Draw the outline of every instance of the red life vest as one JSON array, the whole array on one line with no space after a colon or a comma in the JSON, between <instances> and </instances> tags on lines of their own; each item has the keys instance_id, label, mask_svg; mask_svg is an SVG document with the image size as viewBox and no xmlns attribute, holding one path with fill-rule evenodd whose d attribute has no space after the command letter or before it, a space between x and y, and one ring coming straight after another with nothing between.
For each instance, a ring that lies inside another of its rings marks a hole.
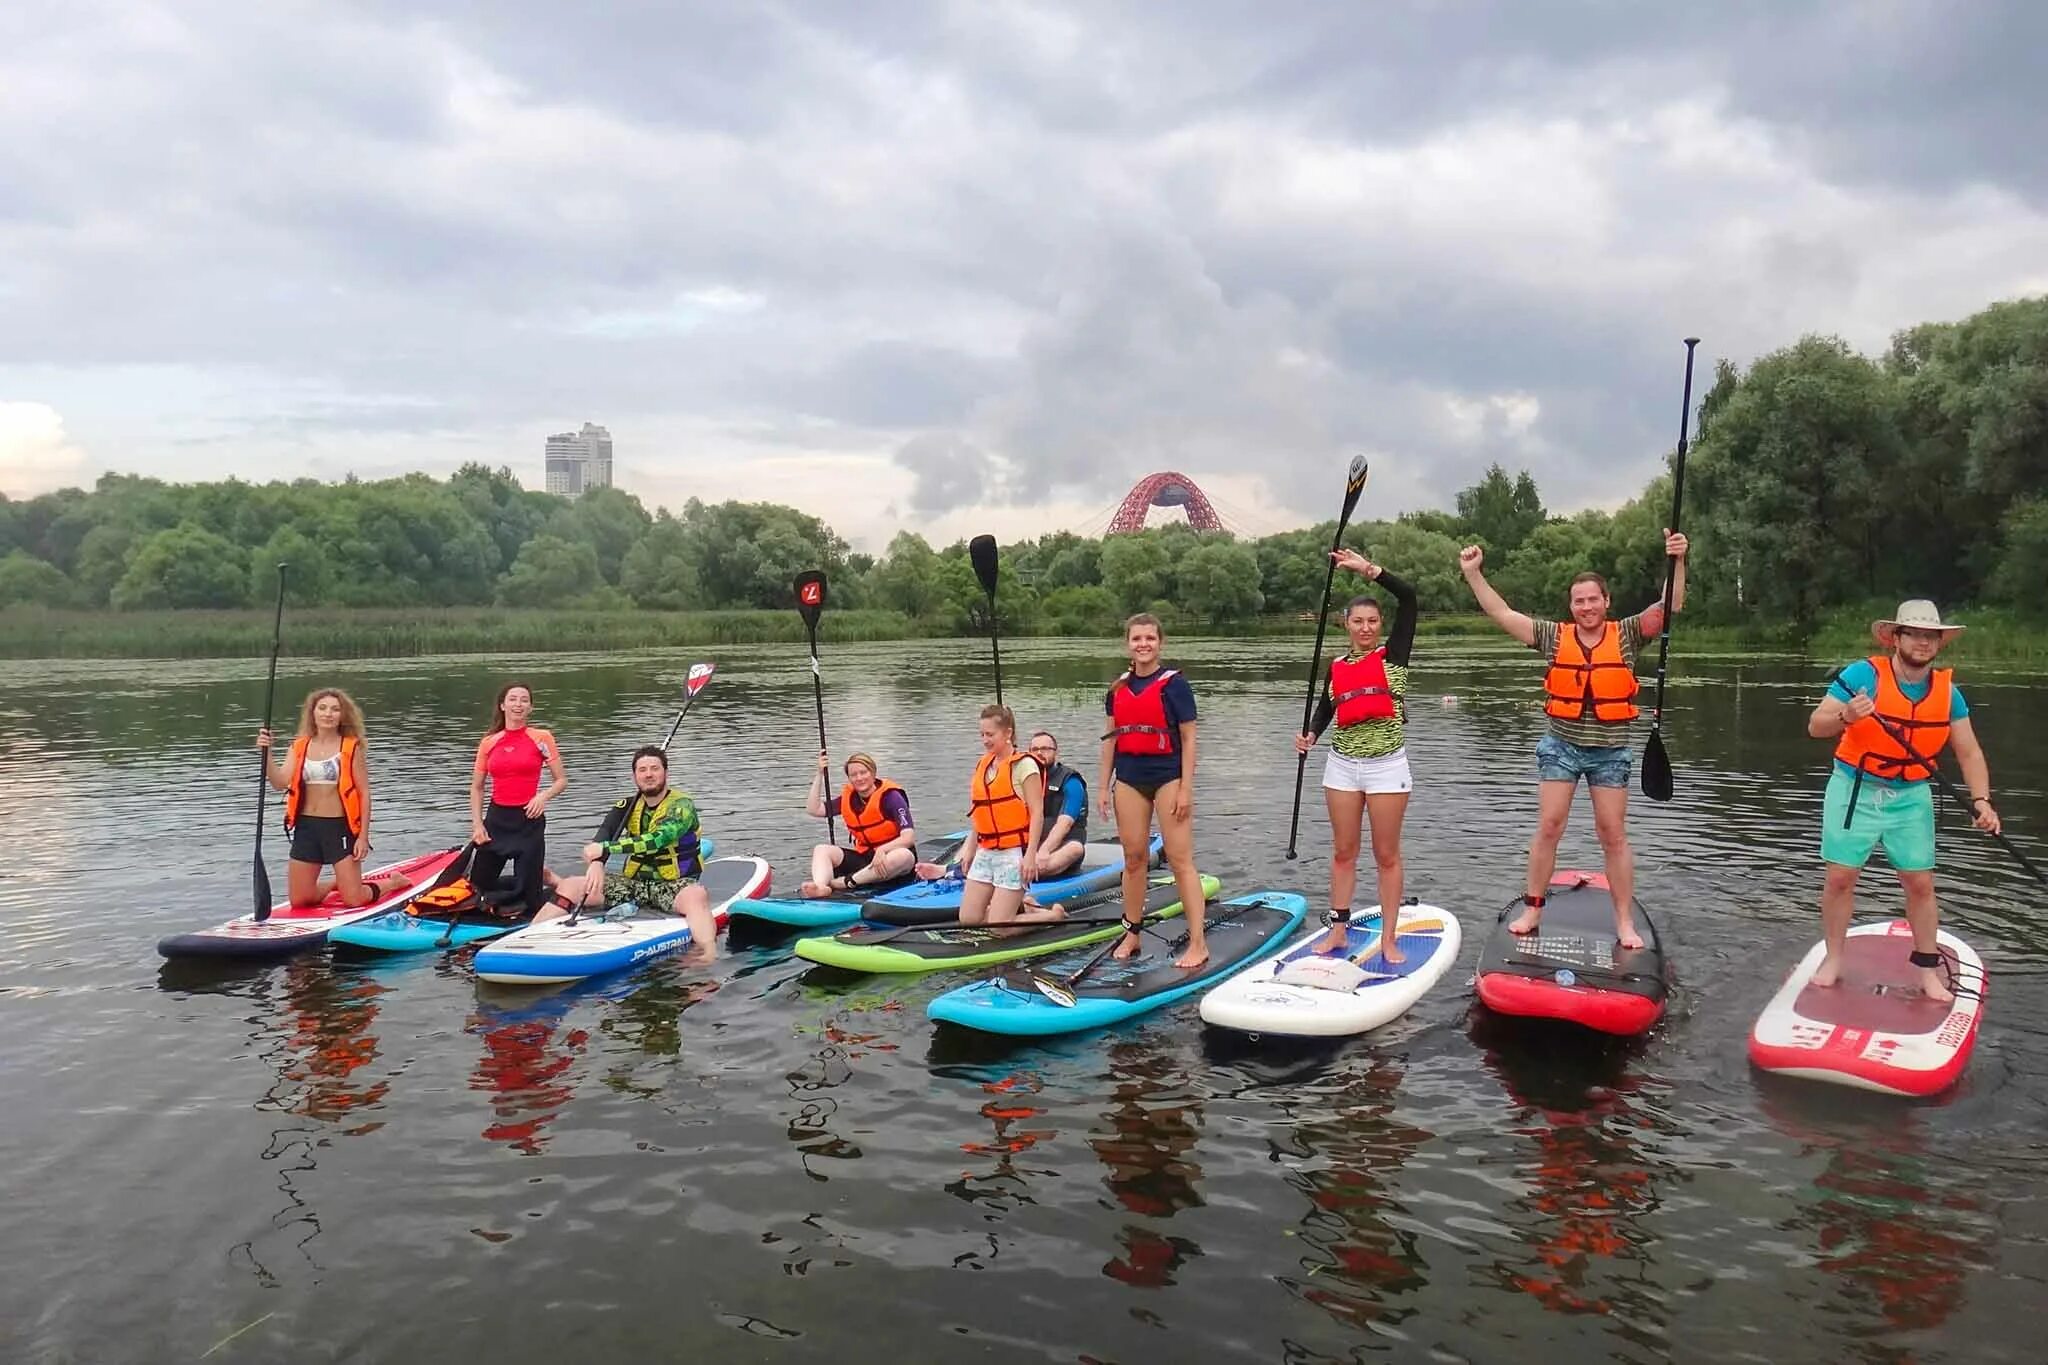
<instances>
[{"instance_id":1,"label":"red life vest","mask_svg":"<svg viewBox=\"0 0 2048 1365\"><path fill-rule=\"evenodd\" d=\"M1592 651L1584 649L1574 623L1560 622L1556 648L1545 676L1546 714L1564 720L1589 719L1605 723L1627 722L1639 714L1633 700L1641 686L1621 650L1619 622L1607 621Z\"/></svg>"},{"instance_id":2,"label":"red life vest","mask_svg":"<svg viewBox=\"0 0 2048 1365\"><path fill-rule=\"evenodd\" d=\"M988 755L977 763L971 786L971 818L979 846L992 849L1025 848L1029 840L1032 809L1015 785L1013 770L1019 757L1030 759L1043 779L1043 770L1034 756L1014 750L1005 756Z\"/></svg>"},{"instance_id":3,"label":"red life vest","mask_svg":"<svg viewBox=\"0 0 2048 1365\"><path fill-rule=\"evenodd\" d=\"M903 828L885 813L882 798L887 791L903 792L902 788L892 781L878 779L864 806L856 808L854 791L850 784L843 787L838 799L839 814L858 852L867 853L900 836Z\"/></svg>"},{"instance_id":4,"label":"red life vest","mask_svg":"<svg viewBox=\"0 0 2048 1365\"><path fill-rule=\"evenodd\" d=\"M1357 659L1336 658L1330 665L1330 689L1335 708L1335 723L1342 728L1372 720L1392 719L1397 715L1397 708L1385 667L1385 648L1379 647Z\"/></svg>"},{"instance_id":5,"label":"red life vest","mask_svg":"<svg viewBox=\"0 0 2048 1365\"><path fill-rule=\"evenodd\" d=\"M350 736L343 736L338 754L339 768L338 791L350 836L361 836L364 819L364 794L356 779L355 766L360 741ZM289 780L285 796L284 823L288 832L296 826L303 799L304 785L303 769L310 738L301 736L293 741L286 762Z\"/></svg>"},{"instance_id":6,"label":"red life vest","mask_svg":"<svg viewBox=\"0 0 2048 1365\"><path fill-rule=\"evenodd\" d=\"M1179 670L1164 668L1153 675L1153 681L1141 692L1134 692L1130 685L1132 675L1126 671L1111 688L1111 714L1112 728L1103 738L1115 738L1115 753L1138 755L1169 755L1178 752L1178 729L1169 722L1163 699L1164 689Z\"/></svg>"}]
</instances>

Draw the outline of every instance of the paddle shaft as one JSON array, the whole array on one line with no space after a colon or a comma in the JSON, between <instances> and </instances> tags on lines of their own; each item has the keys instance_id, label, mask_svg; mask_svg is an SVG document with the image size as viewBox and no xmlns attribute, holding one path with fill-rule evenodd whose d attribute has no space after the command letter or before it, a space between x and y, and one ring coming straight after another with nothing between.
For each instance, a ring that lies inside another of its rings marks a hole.
<instances>
[{"instance_id":1,"label":"paddle shaft","mask_svg":"<svg viewBox=\"0 0 2048 1365\"><path fill-rule=\"evenodd\" d=\"M825 715L822 694L822 684L817 652L816 628L814 623L809 623L810 660L813 675L814 695L820 752L828 751ZM836 829L833 814L833 803L829 777L826 773L826 780L820 782L821 801L828 827L828 843L836 843Z\"/></svg>"},{"instance_id":2,"label":"paddle shaft","mask_svg":"<svg viewBox=\"0 0 2048 1365\"><path fill-rule=\"evenodd\" d=\"M1915 748L1904 730L1874 711L1873 716L1891 737L1915 760L1924 764L1931 777L1940 784L1945 794L1968 810L1974 811L1972 799L1948 777L1933 757L1925 755ZM2038 880L2048 885L2048 877L2001 832L1984 831L2026 871Z\"/></svg>"},{"instance_id":3,"label":"paddle shaft","mask_svg":"<svg viewBox=\"0 0 2048 1365\"><path fill-rule=\"evenodd\" d=\"M1695 351L1700 339L1687 338L1680 430L1674 463L1674 490L1668 530L1675 533L1680 529L1684 472L1691 418L1690 396L1693 382ZM1653 712L1653 735L1660 727L1665 693L1669 644L1672 627L1674 592L1679 561L1676 556L1667 556L1667 575L1663 590L1655 700Z\"/></svg>"},{"instance_id":4,"label":"paddle shaft","mask_svg":"<svg viewBox=\"0 0 2048 1365\"><path fill-rule=\"evenodd\" d=\"M267 920L271 912L272 894L263 856L262 844L273 747L259 754L259 776L253 862L254 918L259 922ZM281 648L281 626L285 594L287 565L281 562L277 566L278 579L272 645L265 696L263 729L270 729L273 716L278 660Z\"/></svg>"},{"instance_id":5,"label":"paddle shaft","mask_svg":"<svg viewBox=\"0 0 2048 1365\"><path fill-rule=\"evenodd\" d=\"M1349 486L1333 538L1329 562L1305 697L1301 733L1308 733L1313 717L1316 694L1321 680L1320 657L1326 634L1328 613L1332 599L1336 566L1335 556L1342 547L1342 538L1363 486L1361 481L1355 487ZM1297 857L1299 816L1307 756L1305 752L1298 755L1297 771L1286 856L1291 861Z\"/></svg>"}]
</instances>

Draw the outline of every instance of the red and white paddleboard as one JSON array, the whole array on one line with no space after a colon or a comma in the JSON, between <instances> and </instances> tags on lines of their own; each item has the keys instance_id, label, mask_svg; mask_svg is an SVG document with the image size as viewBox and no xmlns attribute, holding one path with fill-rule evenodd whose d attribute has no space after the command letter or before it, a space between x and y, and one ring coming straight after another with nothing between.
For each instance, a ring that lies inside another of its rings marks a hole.
<instances>
[{"instance_id":1,"label":"red and white paddleboard","mask_svg":"<svg viewBox=\"0 0 2048 1365\"><path fill-rule=\"evenodd\" d=\"M1918 988L1918 972L1907 959L1912 949L1911 927L1904 919L1852 928L1846 941L1844 969L1836 986L1821 988L1810 983L1825 955L1824 944L1815 944L1756 1020L1749 1042L1749 1057L1759 1069L1903 1096L1928 1096L1947 1089L1960 1078L1976 1042L1987 983L1982 961L1971 947L1945 928L1938 933L1938 946L1948 964L1948 984L1955 1001L1946 1004L1928 999Z\"/></svg>"},{"instance_id":2,"label":"red and white paddleboard","mask_svg":"<svg viewBox=\"0 0 2048 1365\"><path fill-rule=\"evenodd\" d=\"M385 894L369 905L350 910L335 891L317 905L298 909L286 903L276 906L264 921L247 914L208 929L169 936L159 941L158 950L166 958L248 958L281 956L324 943L329 931L400 907L431 886L463 850L445 849L381 867L365 874L365 879L381 886Z\"/></svg>"}]
</instances>

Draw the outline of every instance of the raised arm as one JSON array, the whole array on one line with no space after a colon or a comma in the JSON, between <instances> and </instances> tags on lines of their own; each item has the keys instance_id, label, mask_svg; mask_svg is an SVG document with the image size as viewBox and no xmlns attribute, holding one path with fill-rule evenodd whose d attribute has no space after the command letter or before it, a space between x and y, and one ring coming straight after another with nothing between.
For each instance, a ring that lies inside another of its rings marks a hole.
<instances>
[{"instance_id":1,"label":"raised arm","mask_svg":"<svg viewBox=\"0 0 2048 1365\"><path fill-rule=\"evenodd\" d=\"M1482 571L1484 551L1478 545L1471 545L1460 552L1459 566L1482 611L1500 628L1524 646L1534 647L1535 625L1530 617L1511 608L1486 579Z\"/></svg>"},{"instance_id":2,"label":"raised arm","mask_svg":"<svg viewBox=\"0 0 2048 1365\"><path fill-rule=\"evenodd\" d=\"M829 763L828 751L820 750L818 757L818 767L807 796L807 813L814 819L824 819L828 813L824 801Z\"/></svg>"},{"instance_id":3,"label":"raised arm","mask_svg":"<svg viewBox=\"0 0 2048 1365\"><path fill-rule=\"evenodd\" d=\"M1683 534L1665 530L1665 549L1668 563L1673 565L1667 580L1671 590L1671 606L1674 615L1683 609L1685 596L1688 541ZM1657 600L1639 616L1641 634L1647 638L1661 634L1664 628L1662 590Z\"/></svg>"}]
</instances>

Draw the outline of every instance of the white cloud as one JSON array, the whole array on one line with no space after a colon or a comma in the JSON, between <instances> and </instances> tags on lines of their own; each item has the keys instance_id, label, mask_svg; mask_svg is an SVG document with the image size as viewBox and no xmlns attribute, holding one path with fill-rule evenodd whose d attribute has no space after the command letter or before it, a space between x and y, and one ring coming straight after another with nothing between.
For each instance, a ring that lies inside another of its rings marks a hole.
<instances>
[{"instance_id":1,"label":"white cloud","mask_svg":"<svg viewBox=\"0 0 2048 1365\"><path fill-rule=\"evenodd\" d=\"M90 465L87 454L67 437L61 415L44 403L0 400L0 492L17 499L88 482Z\"/></svg>"}]
</instances>

